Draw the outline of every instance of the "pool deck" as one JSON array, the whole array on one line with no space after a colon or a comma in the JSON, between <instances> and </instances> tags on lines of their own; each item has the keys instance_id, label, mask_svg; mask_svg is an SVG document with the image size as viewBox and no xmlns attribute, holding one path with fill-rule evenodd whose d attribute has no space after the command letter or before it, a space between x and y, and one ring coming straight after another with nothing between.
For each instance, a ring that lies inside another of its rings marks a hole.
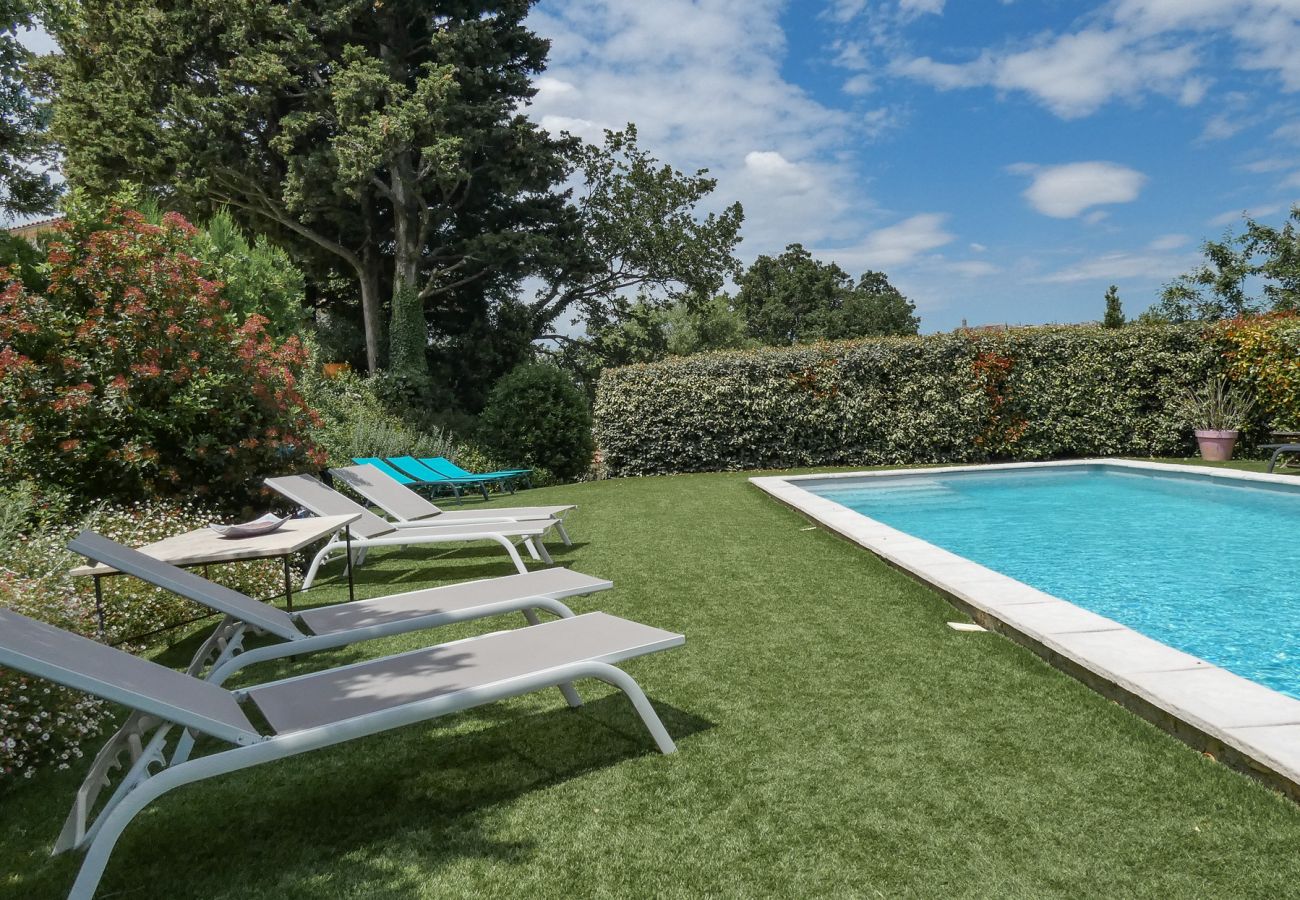
<instances>
[{"instance_id":1,"label":"pool deck","mask_svg":"<svg viewBox=\"0 0 1300 900\"><path fill-rule=\"evenodd\" d=\"M1255 776L1300 802L1300 700L1294 699L1148 637L1114 621L1046 593L805 490L799 482L888 479L906 476L1054 467L1104 466L1182 475L1212 481L1253 482L1300 491L1300 482L1293 477L1130 460L1099 459L750 478L755 486L823 526L860 545L941 592L984 627L1006 634L1107 696L1117 700L1202 751Z\"/></svg>"}]
</instances>

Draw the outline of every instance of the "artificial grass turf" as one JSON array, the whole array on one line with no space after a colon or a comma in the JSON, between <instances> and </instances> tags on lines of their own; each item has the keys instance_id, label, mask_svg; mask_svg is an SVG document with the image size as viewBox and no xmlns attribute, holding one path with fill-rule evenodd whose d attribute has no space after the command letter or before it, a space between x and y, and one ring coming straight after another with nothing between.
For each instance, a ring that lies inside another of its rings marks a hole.
<instances>
[{"instance_id":1,"label":"artificial grass turf","mask_svg":"<svg viewBox=\"0 0 1300 900\"><path fill-rule=\"evenodd\" d=\"M557 563L615 581L616 589L573 601L577 610L602 609L687 634L687 647L627 664L660 710L680 752L660 757L623 698L599 684L579 684L588 705L571 712L553 690L180 789L159 801L129 827L109 864L102 897L785 896L1284 896L1300 882L1300 807L1197 753L996 634L958 634L943 624L960 616L940 596L760 494L736 474L622 480L527 491L515 503L580 503L569 520L575 548L554 547ZM0 890L17 897L62 896L79 860L46 856L81 772L45 776L0 800ZM377 554L358 572L359 597L511 571L494 548L441 555L414 549ZM433 637L425 633L249 671L256 680L421 645ZM439 630L440 640L519 623L515 617ZM338 576L303 597L304 604L346 595ZM193 648L191 641L163 655L179 665Z\"/></svg>"}]
</instances>

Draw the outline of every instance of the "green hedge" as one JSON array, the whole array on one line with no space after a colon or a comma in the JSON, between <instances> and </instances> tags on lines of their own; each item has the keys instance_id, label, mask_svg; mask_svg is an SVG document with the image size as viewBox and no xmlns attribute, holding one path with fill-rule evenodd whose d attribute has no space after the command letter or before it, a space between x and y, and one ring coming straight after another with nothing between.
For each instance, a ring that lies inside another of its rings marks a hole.
<instances>
[{"instance_id":1,"label":"green hedge","mask_svg":"<svg viewBox=\"0 0 1300 900\"><path fill-rule=\"evenodd\" d=\"M596 438L608 473L615 476L715 470L974 461L1104 455L1187 455L1193 448L1192 434L1177 410L1180 394L1218 369L1222 351L1195 326L1132 326L1124 328L1054 327L863 340L701 355L608 370L602 374L594 411Z\"/></svg>"}]
</instances>

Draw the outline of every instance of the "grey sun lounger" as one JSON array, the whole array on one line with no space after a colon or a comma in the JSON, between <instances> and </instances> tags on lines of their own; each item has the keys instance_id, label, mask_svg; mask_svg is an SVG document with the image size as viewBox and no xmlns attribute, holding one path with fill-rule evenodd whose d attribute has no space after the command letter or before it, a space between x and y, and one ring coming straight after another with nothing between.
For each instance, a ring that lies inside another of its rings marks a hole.
<instances>
[{"instance_id":1,"label":"grey sun lounger","mask_svg":"<svg viewBox=\"0 0 1300 900\"><path fill-rule=\"evenodd\" d=\"M304 579L303 590L310 587L322 565L335 553L347 555L349 544L353 552L349 565L363 563L366 550L372 547L456 543L485 540L494 541L503 547L520 574L528 572L515 547L515 540L522 542L533 558L553 563L540 538L556 523L550 520L485 524L455 524L400 528L311 476L304 474L266 478L265 484L291 501L319 516L356 514L361 516L349 526L351 537L346 540L336 533L315 556Z\"/></svg>"},{"instance_id":2,"label":"grey sun lounger","mask_svg":"<svg viewBox=\"0 0 1300 900\"><path fill-rule=\"evenodd\" d=\"M361 464L329 469L330 474L335 481L344 484L391 516L398 527L451 524L497 524L506 522L555 520L554 528L567 546L572 544L564 527L563 516L576 507L571 505L491 508L479 510L443 510L426 498L400 483L373 465Z\"/></svg>"},{"instance_id":3,"label":"grey sun lounger","mask_svg":"<svg viewBox=\"0 0 1300 900\"><path fill-rule=\"evenodd\" d=\"M148 739L131 748L131 760L99 812L92 816L101 787L108 787L118 759L97 760L88 782L95 790L80 799L55 845L55 852L84 848L85 856L69 897L81 900L91 899L116 843L126 826L153 800L177 787L509 698L593 677L625 692L662 753L673 753L674 743L636 681L614 664L684 644L684 636L601 613L590 613L517 630L491 634L231 691L0 607L0 665L123 705L148 722ZM227 746L200 757L169 764L166 753L169 735L176 727L216 739ZM255 708L268 727L259 731L244 709Z\"/></svg>"},{"instance_id":4,"label":"grey sun lounger","mask_svg":"<svg viewBox=\"0 0 1300 900\"><path fill-rule=\"evenodd\" d=\"M258 662L346 646L358 642L512 612L521 612L532 626L538 623L537 612L546 612L565 619L575 615L562 600L611 589L613 582L558 567L288 612L87 530L68 543L69 550L186 598L223 615L222 622L196 652L187 673L220 684L238 670ZM280 642L246 650L243 643L250 629L275 637Z\"/></svg>"}]
</instances>

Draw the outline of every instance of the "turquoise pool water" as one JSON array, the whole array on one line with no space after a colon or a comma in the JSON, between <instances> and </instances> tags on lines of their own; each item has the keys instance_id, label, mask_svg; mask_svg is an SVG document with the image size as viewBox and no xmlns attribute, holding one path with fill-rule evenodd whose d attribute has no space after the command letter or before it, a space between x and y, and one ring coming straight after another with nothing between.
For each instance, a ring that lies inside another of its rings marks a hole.
<instances>
[{"instance_id":1,"label":"turquoise pool water","mask_svg":"<svg viewBox=\"0 0 1300 900\"><path fill-rule=\"evenodd\" d=\"M1300 698L1300 492L1173 475L1152 475L1113 467L1090 467L908 476L799 484L813 493L1125 625L1148 636L1296 698Z\"/></svg>"}]
</instances>

